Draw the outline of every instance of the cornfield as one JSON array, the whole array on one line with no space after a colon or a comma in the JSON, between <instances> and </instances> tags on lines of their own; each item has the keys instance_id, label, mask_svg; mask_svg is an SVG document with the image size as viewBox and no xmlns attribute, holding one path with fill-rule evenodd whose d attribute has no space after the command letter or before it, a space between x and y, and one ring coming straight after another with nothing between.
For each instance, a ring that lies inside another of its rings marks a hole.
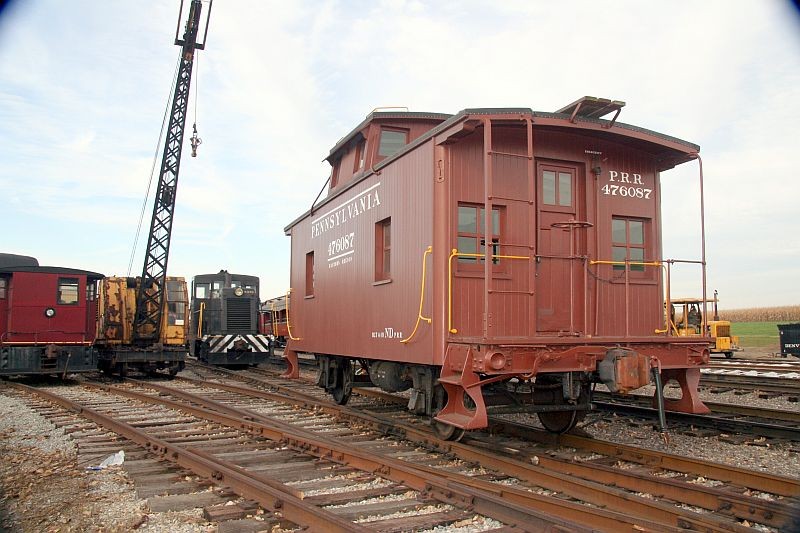
<instances>
[{"instance_id":1,"label":"cornfield","mask_svg":"<svg viewBox=\"0 0 800 533\"><path fill-rule=\"evenodd\" d=\"M800 322L800 305L793 305L791 306L765 307L742 309L720 310L719 315L721 320L728 320L734 323L741 322Z\"/></svg>"}]
</instances>

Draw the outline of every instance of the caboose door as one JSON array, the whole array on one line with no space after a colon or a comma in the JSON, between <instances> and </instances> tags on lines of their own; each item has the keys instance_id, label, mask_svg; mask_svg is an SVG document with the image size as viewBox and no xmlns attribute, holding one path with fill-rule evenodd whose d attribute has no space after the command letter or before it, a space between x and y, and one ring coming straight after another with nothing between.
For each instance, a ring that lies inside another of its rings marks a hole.
<instances>
[{"instance_id":1,"label":"caboose door","mask_svg":"<svg viewBox=\"0 0 800 533\"><path fill-rule=\"evenodd\" d=\"M538 162L537 167L537 219L536 301L537 333L542 334L571 334L584 331L584 284L582 260L575 258L586 254L585 198L585 186L583 182L581 168L574 164Z\"/></svg>"}]
</instances>

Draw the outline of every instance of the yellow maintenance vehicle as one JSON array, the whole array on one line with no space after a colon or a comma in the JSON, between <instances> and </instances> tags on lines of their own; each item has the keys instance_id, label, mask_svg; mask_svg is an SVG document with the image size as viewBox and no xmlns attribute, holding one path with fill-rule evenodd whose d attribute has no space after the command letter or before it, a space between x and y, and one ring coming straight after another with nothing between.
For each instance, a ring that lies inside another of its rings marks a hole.
<instances>
[{"instance_id":1,"label":"yellow maintenance vehicle","mask_svg":"<svg viewBox=\"0 0 800 533\"><path fill-rule=\"evenodd\" d=\"M156 315L160 323L160 328L143 326L144 335L138 335L134 323L137 313L137 296L141 283L141 277L109 277L102 280L98 296L99 319L96 344L101 354L99 364L100 370L124 376L130 366L148 374L159 370L166 370L173 376L184 367L189 314L187 287L185 279L181 277L166 276L163 306L160 313L155 313L155 303L149 301L144 304L150 315ZM153 293L152 287L146 293Z\"/></svg>"},{"instance_id":2,"label":"yellow maintenance vehicle","mask_svg":"<svg viewBox=\"0 0 800 533\"><path fill-rule=\"evenodd\" d=\"M669 321L670 327L677 336L703 336L702 325L703 300L696 298L680 298L670 300ZM707 321L707 330L706 335L711 337L710 353L722 353L727 358L732 358L735 351L741 350L738 336L731 336L731 322L726 320L720 320L717 307L718 302L716 290L713 298L705 301L713 305L713 319Z\"/></svg>"}]
</instances>

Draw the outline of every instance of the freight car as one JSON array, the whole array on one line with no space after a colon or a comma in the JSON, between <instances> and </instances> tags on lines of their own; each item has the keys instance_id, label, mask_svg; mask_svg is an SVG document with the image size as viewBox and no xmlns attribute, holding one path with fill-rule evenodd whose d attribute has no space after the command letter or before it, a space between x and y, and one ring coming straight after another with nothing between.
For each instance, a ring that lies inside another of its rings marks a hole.
<instances>
[{"instance_id":1,"label":"freight car","mask_svg":"<svg viewBox=\"0 0 800 533\"><path fill-rule=\"evenodd\" d=\"M270 339L259 331L259 278L255 276L231 274L224 269L215 274L196 275L192 283L191 320L189 346L191 355L210 364L232 366L257 365L267 360L271 354Z\"/></svg>"},{"instance_id":2,"label":"freight car","mask_svg":"<svg viewBox=\"0 0 800 533\"><path fill-rule=\"evenodd\" d=\"M103 278L103 274L70 268L40 265L34 257L2 253L0 257L0 375L53 374L64 376L68 373L96 371L98 361L97 351L92 345L95 335L97 308L97 281Z\"/></svg>"},{"instance_id":3,"label":"freight car","mask_svg":"<svg viewBox=\"0 0 800 533\"><path fill-rule=\"evenodd\" d=\"M701 366L709 361L708 338L674 336L668 327L664 303L672 270L688 262L701 271L702 295L706 300L704 225L700 208L701 258L684 260L662 258L660 172L699 158L698 145L616 120L625 102L585 97L552 113L523 108L467 109L455 115L375 111L334 146L326 158L331 165L327 197L284 228L291 239L291 294L288 305L292 335L286 348L287 376L297 376L297 352L317 354L320 384L340 403L346 402L354 386L378 386L387 391L410 390L408 409L429 417L441 438L458 439L465 430L487 427L489 412L523 411L537 414L544 427L554 432L570 431L590 408L593 384L602 383L615 392L627 392L656 381L655 401L664 421L664 382L675 379L682 389L682 399L666 401L666 409L699 413L708 411L697 394Z\"/></svg>"},{"instance_id":4,"label":"freight car","mask_svg":"<svg viewBox=\"0 0 800 533\"><path fill-rule=\"evenodd\" d=\"M262 334L270 336L273 341L273 345L279 347L285 347L287 338L289 337L287 313L286 300L286 296L281 296L265 300L260 307L259 330Z\"/></svg>"}]
</instances>

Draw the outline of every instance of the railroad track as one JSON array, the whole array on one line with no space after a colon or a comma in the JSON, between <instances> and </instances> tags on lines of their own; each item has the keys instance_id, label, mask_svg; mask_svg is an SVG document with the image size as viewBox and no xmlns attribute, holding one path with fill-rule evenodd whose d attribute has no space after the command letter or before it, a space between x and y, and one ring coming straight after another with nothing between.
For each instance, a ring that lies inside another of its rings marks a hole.
<instances>
[{"instance_id":1,"label":"railroad track","mask_svg":"<svg viewBox=\"0 0 800 533\"><path fill-rule=\"evenodd\" d=\"M407 414L400 405L405 400L370 389L357 389L358 393L368 395L355 410L331 404L317 392L302 392L295 399L307 408L321 409L340 419L345 418L364 427L368 424L380 431L398 436L426 449L440 450L464 460L479 464L496 476L504 476L550 492L562 499L578 500L590 505L602 505L607 509L617 509L653 520L658 515L662 527L686 527L712 530L736 528L737 521L758 521L774 527L788 519L800 488L797 481L707 462L684 458L567 435L558 438L531 427L493 419L493 433L472 432L466 443L439 442L418 418ZM295 394L305 386L268 377L270 373L258 370L244 373L228 373L227 379L244 382L251 386L262 386L282 394ZM641 503L632 494L656 495L679 506L694 506L702 500L708 507L698 509L700 515L680 515L665 519L661 513L669 513L663 506L636 508ZM709 511L726 517L723 524L691 524L691 520L700 517L706 518ZM220 386L240 397L254 394L241 385L205 383L210 386ZM725 485L725 489L708 487L713 496L698 488L697 479L710 479ZM560 457L558 452L537 447L537 441L551 448L560 444L570 450ZM752 499L731 502L731 494L758 494ZM778 498L768 503L769 509L760 506L771 498ZM498 455L514 461L505 464ZM781 519L775 513L784 505ZM580 457L575 455L575 449L581 449ZM368 416L362 409L373 409ZM226 373L215 369L210 374Z\"/></svg>"},{"instance_id":2,"label":"railroad track","mask_svg":"<svg viewBox=\"0 0 800 533\"><path fill-rule=\"evenodd\" d=\"M88 384L80 389L110 396L104 399L51 399L85 416L91 406L109 410L108 419L96 418L96 422L115 426L120 417L133 417L138 429L148 428L145 437L123 426L114 429L159 457L166 457L219 485L232 487L248 506L257 503L263 507L265 520L286 525L286 521L316 530L314 510L299 511L304 503L348 519L367 511L377 513L378 518L360 526L372 530L400 530L456 521L485 521L497 528L541 530L554 527L577 531L588 528L612 531L695 529L710 531L746 530L741 524L758 523L775 528L787 524L799 490L796 481L690 461L618 447L601 451L597 443L578 445L575 436L560 436L560 444L574 448L567 458L540 448L536 441L552 443L553 436L520 425L494 421L494 431L502 430L503 437L479 434L460 444L438 441L423 423L399 409L396 402L377 394L361 401L376 410L369 415L329 403L312 385L275 379L268 371L235 372L191 366L204 381L180 379L167 383L128 383L118 386ZM417 514L421 507L435 509L427 516L379 518L400 508ZM258 495L265 487L248 487L253 482L277 481L278 494ZM725 488L698 485L699 476L726 484ZM355 458L354 449L368 449L373 458ZM120 396L134 404L120 408ZM303 481L285 477L302 472ZM358 489L375 482L377 489ZM326 532L333 528L324 517ZM220 454L228 460L212 462Z\"/></svg>"},{"instance_id":3,"label":"railroad track","mask_svg":"<svg viewBox=\"0 0 800 533\"><path fill-rule=\"evenodd\" d=\"M230 488L239 495L256 502L267 511L264 527L302 528L314 531L397 531L420 530L461 522L489 524L489 529L508 531L590 531L588 527L536 510L538 506L521 506L493 492L459 483L458 473L437 474L388 455L377 455L370 451L358 429L332 428L325 432L321 428L305 429L301 423L290 425L280 419L291 416L292 406L285 403L271 406L272 417L222 404L195 394L149 383L145 384L102 385L87 383L79 387L62 387L57 392L26 388L27 393L41 396L67 410L114 432L159 458L167 459L213 483ZM633 531L633 522L620 515L614 526ZM339 433L336 441L321 433ZM308 422L309 414L301 414L299 422ZM341 432L349 433L350 440L342 438ZM587 507L586 514L597 514Z\"/></svg>"},{"instance_id":4,"label":"railroad track","mask_svg":"<svg viewBox=\"0 0 800 533\"><path fill-rule=\"evenodd\" d=\"M750 435L757 438L782 439L800 443L800 411L790 411L712 402L703 402L712 412L706 416L668 411L667 416L668 423L673 429L677 424L681 430L696 433L696 428L706 428L714 431L718 434L724 432L739 436ZM600 409L606 411L629 414L649 419L658 420L658 411L652 405L652 397L641 395L613 395L605 392L595 391L593 395L593 404Z\"/></svg>"}]
</instances>

